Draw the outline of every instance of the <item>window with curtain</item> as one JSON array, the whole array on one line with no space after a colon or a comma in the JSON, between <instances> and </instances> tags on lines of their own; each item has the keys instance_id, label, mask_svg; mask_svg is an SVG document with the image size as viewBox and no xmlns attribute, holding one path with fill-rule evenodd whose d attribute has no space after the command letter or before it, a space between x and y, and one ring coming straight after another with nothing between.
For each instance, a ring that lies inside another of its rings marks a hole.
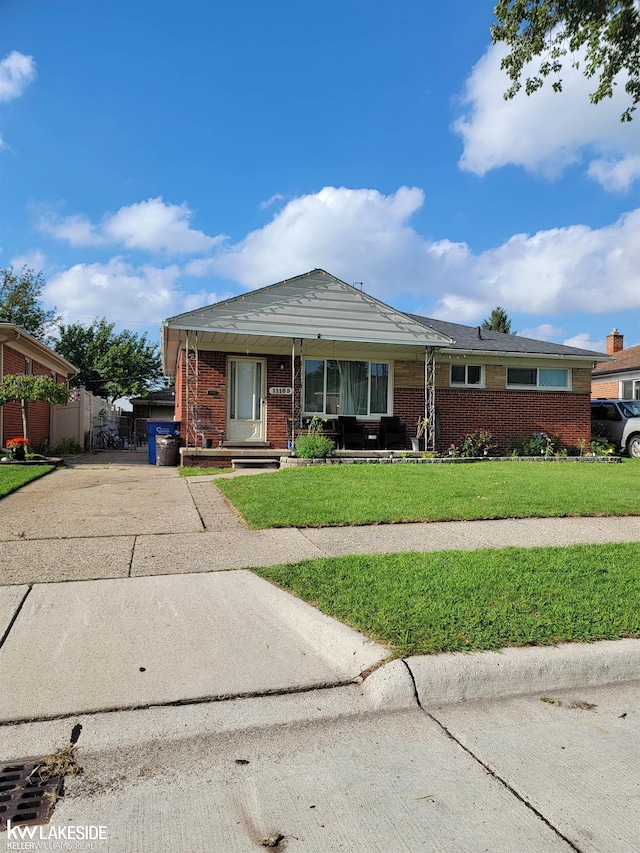
<instances>
[{"instance_id":1,"label":"window with curtain","mask_svg":"<svg viewBox=\"0 0 640 853\"><path fill-rule=\"evenodd\" d=\"M304 414L317 414L329 416L345 415L354 416L385 415L389 410L389 364L382 362L358 361L331 359L304 359Z\"/></svg>"}]
</instances>

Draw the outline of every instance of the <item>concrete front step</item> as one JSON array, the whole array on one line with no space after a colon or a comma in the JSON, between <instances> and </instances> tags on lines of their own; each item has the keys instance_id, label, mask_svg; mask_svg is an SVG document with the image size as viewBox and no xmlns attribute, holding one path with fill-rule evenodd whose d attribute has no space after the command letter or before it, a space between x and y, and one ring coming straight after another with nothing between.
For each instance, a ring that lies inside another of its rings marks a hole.
<instances>
[{"instance_id":1,"label":"concrete front step","mask_svg":"<svg viewBox=\"0 0 640 853\"><path fill-rule=\"evenodd\" d=\"M235 458L231 460L233 469L238 470L254 468L261 468L270 469L279 468L280 462L278 458L265 458L244 457L240 458Z\"/></svg>"}]
</instances>

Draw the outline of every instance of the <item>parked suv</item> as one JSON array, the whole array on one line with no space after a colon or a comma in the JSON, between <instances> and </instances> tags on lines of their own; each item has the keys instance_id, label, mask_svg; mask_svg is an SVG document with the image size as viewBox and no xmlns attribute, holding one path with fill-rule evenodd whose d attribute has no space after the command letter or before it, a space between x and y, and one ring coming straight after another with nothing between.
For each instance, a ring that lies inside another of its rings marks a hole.
<instances>
[{"instance_id":1,"label":"parked suv","mask_svg":"<svg viewBox=\"0 0 640 853\"><path fill-rule=\"evenodd\" d=\"M592 432L607 437L618 451L626 451L631 458L640 458L640 400L596 399L591 401L591 410Z\"/></svg>"}]
</instances>

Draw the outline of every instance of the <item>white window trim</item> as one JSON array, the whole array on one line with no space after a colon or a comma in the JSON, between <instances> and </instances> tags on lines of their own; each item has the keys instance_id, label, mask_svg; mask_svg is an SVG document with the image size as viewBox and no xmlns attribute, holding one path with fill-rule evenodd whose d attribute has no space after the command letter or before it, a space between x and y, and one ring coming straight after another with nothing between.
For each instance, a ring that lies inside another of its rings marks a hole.
<instances>
[{"instance_id":1,"label":"white window trim","mask_svg":"<svg viewBox=\"0 0 640 853\"><path fill-rule=\"evenodd\" d=\"M485 366L481 364L471 363L465 363L461 364L457 362L451 362L449 368L449 386L455 388L467 388L472 389L485 387ZM454 382L452 378L452 367L465 367L465 377L468 377L468 367L480 367L480 382L476 383L460 382Z\"/></svg>"},{"instance_id":2,"label":"white window trim","mask_svg":"<svg viewBox=\"0 0 640 853\"><path fill-rule=\"evenodd\" d=\"M516 365L511 365L506 367L506 389L535 391L548 392L570 392L572 389L572 372L571 368L564 368L544 366L545 367L536 367ZM539 384L539 370L562 370L566 372L567 376L567 386L552 386ZM519 369L536 370L536 385L520 384L512 384L508 382L509 369Z\"/></svg>"},{"instance_id":3,"label":"white window trim","mask_svg":"<svg viewBox=\"0 0 640 853\"><path fill-rule=\"evenodd\" d=\"M305 366L306 361L323 361L325 365L324 376L323 398L326 406L327 388L326 389L327 378L326 361L331 360L340 361L363 362L388 365L387 412L356 416L359 421L366 422L377 422L382 417L393 416L393 389L394 385L393 374L393 362L385 359L378 359L374 357L352 358L347 358L339 356L314 356L310 355L302 358L302 375L301 402L304 407L306 393ZM311 417L316 414L325 419L337 419L339 414L309 411L303 408L302 414L305 417ZM368 403L370 406L371 372L369 368L368 375L369 384Z\"/></svg>"},{"instance_id":4,"label":"white window trim","mask_svg":"<svg viewBox=\"0 0 640 853\"><path fill-rule=\"evenodd\" d=\"M640 375L633 375L619 381L619 388L618 395L620 399L630 399L628 396L623 393L623 383L628 382L632 383L632 395L631 399L639 399L635 397L635 394L640 392Z\"/></svg>"}]
</instances>

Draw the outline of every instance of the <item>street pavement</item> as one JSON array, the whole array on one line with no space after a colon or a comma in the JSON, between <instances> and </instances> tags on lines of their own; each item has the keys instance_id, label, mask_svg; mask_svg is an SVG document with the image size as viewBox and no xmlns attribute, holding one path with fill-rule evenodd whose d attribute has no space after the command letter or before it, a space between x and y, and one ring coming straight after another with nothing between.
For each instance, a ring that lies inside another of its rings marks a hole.
<instances>
[{"instance_id":1,"label":"street pavement","mask_svg":"<svg viewBox=\"0 0 640 853\"><path fill-rule=\"evenodd\" d=\"M563 519L395 525L317 530L249 531L207 477L182 480L174 469L147 465L144 454L126 453L84 456L2 500L0 521L0 761L47 754L67 744L74 726L82 726L77 755L85 773L66 782L67 796L57 804L51 825L106 825L108 853L185 850L246 851L259 849L373 851L637 851L640 826L639 722L640 646L639 640L389 660L388 650L245 570L250 567L339 554L640 540L640 519Z\"/></svg>"}]
</instances>

